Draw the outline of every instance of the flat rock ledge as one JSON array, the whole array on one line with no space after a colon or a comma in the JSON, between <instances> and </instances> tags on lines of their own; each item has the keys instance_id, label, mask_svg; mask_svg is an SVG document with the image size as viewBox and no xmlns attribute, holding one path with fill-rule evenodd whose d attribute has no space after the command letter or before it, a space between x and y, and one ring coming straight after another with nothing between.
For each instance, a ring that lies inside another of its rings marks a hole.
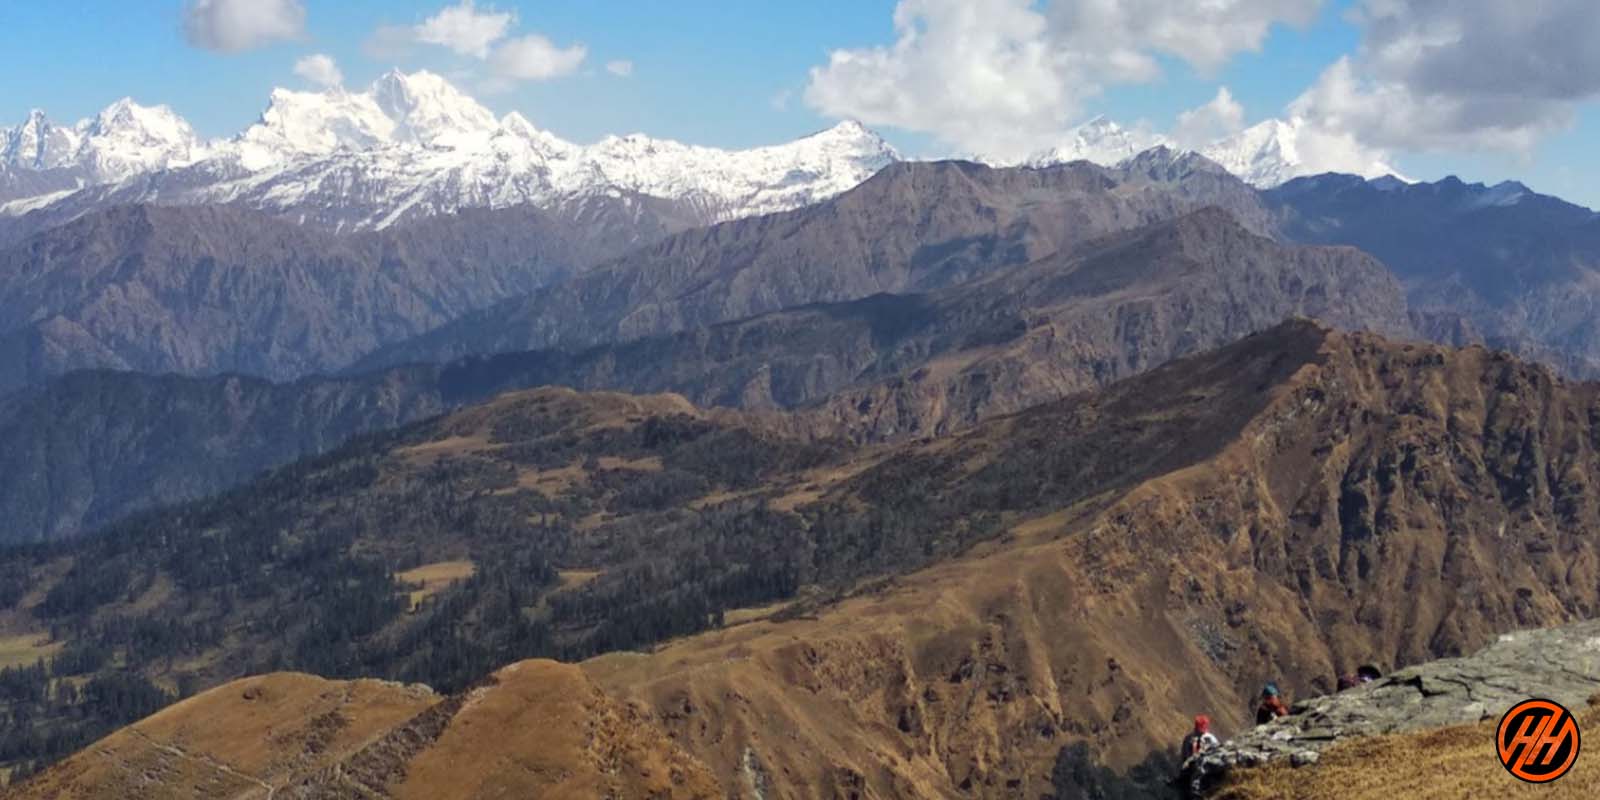
<instances>
[{"instance_id":1,"label":"flat rock ledge","mask_svg":"<svg viewBox=\"0 0 1600 800\"><path fill-rule=\"evenodd\" d=\"M1360 687L1295 703L1289 715L1247 731L1185 764L1186 784L1203 789L1212 786L1228 771L1237 767L1257 767L1282 758L1299 767L1314 763L1323 749L1350 738L1467 724L1498 717L1516 703L1531 697L1550 699L1576 711L1585 707L1590 697L1600 691L1600 619L1555 628L1509 633L1473 656L1432 661L1404 669Z\"/></svg>"}]
</instances>

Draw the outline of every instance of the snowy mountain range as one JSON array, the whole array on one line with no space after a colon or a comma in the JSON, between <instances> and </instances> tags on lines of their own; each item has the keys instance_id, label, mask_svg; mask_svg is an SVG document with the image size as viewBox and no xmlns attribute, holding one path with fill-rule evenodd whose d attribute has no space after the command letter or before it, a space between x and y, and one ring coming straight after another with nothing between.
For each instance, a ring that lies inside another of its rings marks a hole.
<instances>
[{"instance_id":1,"label":"snowy mountain range","mask_svg":"<svg viewBox=\"0 0 1600 800\"><path fill-rule=\"evenodd\" d=\"M1326 171L1304 159L1300 143L1304 128L1304 121L1271 119L1200 147L1194 151L1216 163L1251 185L1264 189L1276 187L1292 179ZM1031 155L1024 163L1037 167L1083 160L1108 166L1117 165L1144 151L1161 146L1182 150L1182 146L1161 135L1138 129L1129 129L1103 117L1097 117L1068 131L1059 145ZM1399 174L1393 167L1379 160L1353 170L1366 179Z\"/></svg>"},{"instance_id":2,"label":"snowy mountain range","mask_svg":"<svg viewBox=\"0 0 1600 800\"><path fill-rule=\"evenodd\" d=\"M642 195L685 203L707 222L766 213L813 203L853 187L899 156L882 138L851 121L788 144L737 151L694 146L637 135L606 138L592 145L577 145L540 129L516 112L500 118L435 74L393 71L360 92L275 90L259 120L234 138L203 142L186 122L164 106L146 107L124 99L94 118L70 127L55 125L38 111L16 128L0 129L0 213L14 215L48 207L60 215L112 203L157 202L165 204L235 203L347 230L382 228L404 219L472 207L557 206L597 193Z\"/></svg>"},{"instance_id":3,"label":"snowy mountain range","mask_svg":"<svg viewBox=\"0 0 1600 800\"><path fill-rule=\"evenodd\" d=\"M172 109L119 100L93 118L68 126L58 125L36 110L15 128L0 129L0 218L40 210L53 224L114 203L237 204L337 230L382 229L402 220L472 208L500 208L526 204L580 213L586 199L600 194L626 202L654 198L671 202L687 220L704 223L781 211L814 203L850 189L899 156L879 135L852 121L786 144L737 151L700 147L639 135L611 136L589 146L572 143L539 128L517 112L499 117L434 73L391 71L362 91L274 91L258 121L233 138L205 141ZM1267 188L1312 171L1298 154L1296 124L1273 119L1196 151L1254 185ZM1082 159L1113 167L1151 148L1172 144L1160 135L1096 118L1067 132L1058 146L1033 155L1026 164L1042 166ZM1387 165L1373 164L1363 175L1392 174Z\"/></svg>"}]
</instances>

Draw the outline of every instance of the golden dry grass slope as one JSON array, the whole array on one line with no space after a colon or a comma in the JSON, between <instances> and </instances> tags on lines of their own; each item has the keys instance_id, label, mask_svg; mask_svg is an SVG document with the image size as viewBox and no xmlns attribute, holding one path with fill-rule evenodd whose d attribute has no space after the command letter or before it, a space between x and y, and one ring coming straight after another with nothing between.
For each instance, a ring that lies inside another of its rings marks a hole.
<instances>
[{"instance_id":1,"label":"golden dry grass slope","mask_svg":"<svg viewBox=\"0 0 1600 800\"><path fill-rule=\"evenodd\" d=\"M647 654L608 654L573 667L533 661L500 672L492 685L440 702L355 754L327 753L290 782L334 796L556 796L818 798L1074 797L1102 778L1087 758L1126 772L1146 791L1165 786L1169 753L1195 713L1210 712L1225 736L1241 729L1260 682L1275 678L1297 697L1328 690L1333 676L1368 661L1390 666L1475 650L1500 632L1591 617L1600 606L1600 409L1594 385L1568 385L1541 369L1483 350L1404 345L1294 322L1212 354L1175 363L1098 394L1030 410L951 437L882 454L851 485L857 503L885 502L913 481L1004 512L1005 533L919 571L861 585L849 596L676 641ZM102 742L48 771L13 797L119 796L109 781L126 779ZM232 730L260 732L252 717L201 712L231 687L179 706ZM171 740L146 731L147 721L106 741L143 742L159 753ZM281 778L231 763L229 767L271 783Z\"/></svg>"},{"instance_id":2,"label":"golden dry grass slope","mask_svg":"<svg viewBox=\"0 0 1600 800\"><path fill-rule=\"evenodd\" d=\"M7 795L32 798L168 798L377 797L433 799L499 797L579 798L716 797L714 779L637 711L608 698L574 666L531 660L503 668L469 693L445 698L421 687L373 681L334 682L298 674L282 673L239 681L192 698L107 738Z\"/></svg>"}]
</instances>

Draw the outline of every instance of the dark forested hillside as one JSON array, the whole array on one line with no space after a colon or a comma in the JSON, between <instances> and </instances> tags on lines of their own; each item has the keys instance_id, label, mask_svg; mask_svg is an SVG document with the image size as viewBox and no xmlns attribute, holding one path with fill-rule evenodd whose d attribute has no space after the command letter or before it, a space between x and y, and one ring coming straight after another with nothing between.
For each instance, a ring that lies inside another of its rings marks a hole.
<instances>
[{"instance_id":1,"label":"dark forested hillside","mask_svg":"<svg viewBox=\"0 0 1600 800\"><path fill-rule=\"evenodd\" d=\"M329 450L357 434L389 428L443 412L436 369L417 366L354 379L321 378L278 384L255 377L223 376L207 378L101 371L76 372L0 399L0 483L0 543L28 542L78 535L136 511L163 504L199 498L243 482L266 469Z\"/></svg>"},{"instance_id":2,"label":"dark forested hillside","mask_svg":"<svg viewBox=\"0 0 1600 800\"><path fill-rule=\"evenodd\" d=\"M457 688L508 659L538 655L574 657L644 644L714 625L725 610L790 597L804 585L833 585L952 549L990 531L973 523L951 527L941 548L906 550L902 534L877 533L878 556L847 559L839 547L858 547L852 528L819 542L805 521L815 513L773 509L763 498L803 494L848 454L841 443L793 438L778 424L702 413L678 398L578 395L561 389L515 394L435 421L355 442L321 458L303 462L213 499L134 517L75 545L12 550L0 557L0 631L10 643L46 636L62 644L42 649L39 665L0 674L0 685L15 685L3 713L8 723L0 761L28 760L64 754L111 725L137 717L192 687L252 672L291 668L333 675L380 675ZM146 698L128 708L64 689L63 677L80 676L122 681ZM457 581L444 590L429 580L441 567Z\"/></svg>"}]
</instances>

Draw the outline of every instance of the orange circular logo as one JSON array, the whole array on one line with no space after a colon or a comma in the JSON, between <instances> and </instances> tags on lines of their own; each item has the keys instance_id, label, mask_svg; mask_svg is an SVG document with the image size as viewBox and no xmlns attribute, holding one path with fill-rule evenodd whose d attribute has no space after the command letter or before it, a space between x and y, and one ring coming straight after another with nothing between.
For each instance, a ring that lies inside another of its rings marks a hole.
<instances>
[{"instance_id":1,"label":"orange circular logo","mask_svg":"<svg viewBox=\"0 0 1600 800\"><path fill-rule=\"evenodd\" d=\"M1564 706L1549 700L1530 699L1513 706L1502 718L1497 728L1496 742L1499 759L1509 773L1520 780L1532 783L1548 783L1565 775L1575 763L1581 747L1580 731L1573 716Z\"/></svg>"}]
</instances>

